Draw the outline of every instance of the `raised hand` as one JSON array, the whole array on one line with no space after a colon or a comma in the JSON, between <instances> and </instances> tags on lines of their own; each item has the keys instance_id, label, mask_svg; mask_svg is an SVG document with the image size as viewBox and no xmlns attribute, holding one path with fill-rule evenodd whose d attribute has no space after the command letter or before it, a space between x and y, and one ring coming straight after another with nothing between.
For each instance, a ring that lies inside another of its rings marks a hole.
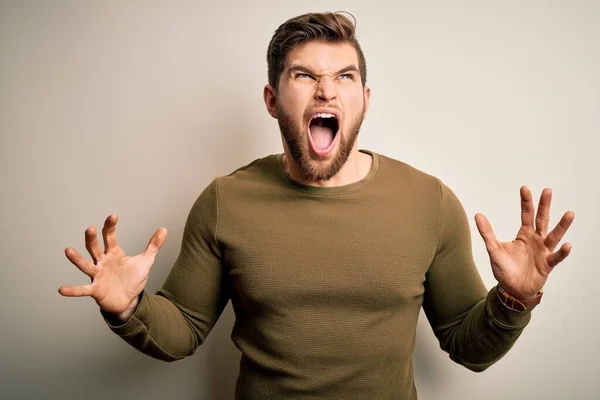
<instances>
[{"instance_id":1,"label":"raised hand","mask_svg":"<svg viewBox=\"0 0 600 400\"><path fill-rule=\"evenodd\" d=\"M144 252L132 257L127 256L118 244L116 234L117 215L113 214L106 219L102 232L104 243L104 252L102 250L94 227L89 227L85 233L85 243L92 260L87 259L74 249L69 247L65 251L66 256L78 269L91 278L91 284L76 286L60 286L59 293L64 296L73 297L91 296L104 311L116 316L122 320L128 319L137 305L138 297L146 285L150 269L155 259L156 254L166 239L167 233L166 228L159 228L152 236Z\"/></svg>"},{"instance_id":2,"label":"raised hand","mask_svg":"<svg viewBox=\"0 0 600 400\"><path fill-rule=\"evenodd\" d=\"M522 224L515 239L510 242L499 242L496 237L487 218L481 214L476 214L475 218L477 227L484 241L489 255L494 276L501 285L513 296L523 300L531 299L542 289L551 271L568 256L571 250L571 243L564 243L556 252L555 249L574 220L574 212L567 211L553 230L548 233L549 216L552 194L551 189L543 189L534 222L534 207L531 192L525 185L520 190L521 202L521 218Z\"/></svg>"}]
</instances>

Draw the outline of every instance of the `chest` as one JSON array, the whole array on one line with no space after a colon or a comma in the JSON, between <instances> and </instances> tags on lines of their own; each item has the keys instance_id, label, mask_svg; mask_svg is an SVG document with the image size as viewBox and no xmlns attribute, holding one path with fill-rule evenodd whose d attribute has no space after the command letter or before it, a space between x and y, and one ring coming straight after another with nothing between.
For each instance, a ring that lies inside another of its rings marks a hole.
<instances>
[{"instance_id":1,"label":"chest","mask_svg":"<svg viewBox=\"0 0 600 400\"><path fill-rule=\"evenodd\" d=\"M423 292L423 282L437 244L437 229L429 210L412 207L403 207L402 203L381 208L376 200L357 203L347 202L322 202L317 199L302 203L294 202L294 207L281 202L274 204L246 204L252 210L239 210L240 219L228 218L236 224L220 232L235 305L257 309L288 309L321 306L380 310L420 303Z\"/></svg>"}]
</instances>

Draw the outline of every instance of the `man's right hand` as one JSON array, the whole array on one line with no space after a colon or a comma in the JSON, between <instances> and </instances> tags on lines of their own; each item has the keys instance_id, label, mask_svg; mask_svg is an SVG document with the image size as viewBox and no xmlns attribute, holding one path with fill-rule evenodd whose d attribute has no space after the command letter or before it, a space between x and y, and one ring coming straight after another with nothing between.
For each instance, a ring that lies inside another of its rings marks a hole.
<instances>
[{"instance_id":1,"label":"man's right hand","mask_svg":"<svg viewBox=\"0 0 600 400\"><path fill-rule=\"evenodd\" d=\"M132 257L127 256L118 244L116 234L117 215L113 214L106 219L102 232L104 243L104 252L102 250L94 227L89 227L85 233L85 243L92 260L88 260L73 248L67 248L65 252L66 256L78 269L91 278L91 284L76 286L60 286L59 293L64 296L73 297L91 296L102 310L115 316L119 321L124 322L128 320L134 312L138 303L138 296L143 290L146 284L151 266L154 262L156 254L166 239L167 233L166 228L159 228L152 236L144 252Z\"/></svg>"}]
</instances>

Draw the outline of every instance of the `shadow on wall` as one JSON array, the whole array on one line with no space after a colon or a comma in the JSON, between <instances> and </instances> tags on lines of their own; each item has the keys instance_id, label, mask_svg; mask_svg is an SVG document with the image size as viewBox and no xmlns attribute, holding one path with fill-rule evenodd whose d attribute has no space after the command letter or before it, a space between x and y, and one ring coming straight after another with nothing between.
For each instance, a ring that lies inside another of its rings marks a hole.
<instances>
[{"instance_id":1,"label":"shadow on wall","mask_svg":"<svg viewBox=\"0 0 600 400\"><path fill-rule=\"evenodd\" d=\"M221 400L230 400L234 398L236 381L239 373L239 365L241 353L233 344L230 337L235 317L231 303L229 303L215 326L209 335L207 341L205 350L208 368L206 372L208 376L208 399Z\"/></svg>"},{"instance_id":2,"label":"shadow on wall","mask_svg":"<svg viewBox=\"0 0 600 400\"><path fill-rule=\"evenodd\" d=\"M417 391L420 396L425 394L424 398L437 398L430 395L436 388L445 386L445 380L448 379L443 369L436 360L439 354L445 354L440 348L439 342L435 336L427 320L425 313L421 310L417 326L416 335L416 343L413 355L414 378Z\"/></svg>"},{"instance_id":3,"label":"shadow on wall","mask_svg":"<svg viewBox=\"0 0 600 400\"><path fill-rule=\"evenodd\" d=\"M245 104L235 104L237 106L225 111L217 118L204 125L203 129L214 129L208 134L195 136L194 144L190 147L199 150L200 155L197 167L213 177L225 175L248 163L254 159L250 154L261 154L260 144L256 139L261 133L258 127L253 122L242 120L248 108ZM239 373L240 352L234 345L231 339L231 333L235 319L233 309L230 302L209 334L206 341L198 350L206 361L206 369L198 372L205 375L207 382L207 387L200 389L208 396L199 395L198 399L230 400L234 398L236 381ZM273 128L274 140L277 140L278 127L274 123ZM230 98L244 98L238 94L231 93ZM232 113L230 109L237 109L239 113ZM237 115L239 119L232 119L231 115Z\"/></svg>"}]
</instances>

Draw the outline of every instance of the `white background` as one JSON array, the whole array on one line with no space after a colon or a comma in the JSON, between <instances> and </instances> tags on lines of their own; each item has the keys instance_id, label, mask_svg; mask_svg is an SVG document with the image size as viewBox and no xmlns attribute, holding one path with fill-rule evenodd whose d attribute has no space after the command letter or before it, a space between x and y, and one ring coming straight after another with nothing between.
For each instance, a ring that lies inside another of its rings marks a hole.
<instances>
[{"instance_id":1,"label":"white background","mask_svg":"<svg viewBox=\"0 0 600 400\"><path fill-rule=\"evenodd\" d=\"M600 1L306 1L287 4L283 1L100 1L14 1L0 4L0 258L0 397L8 399L160 399L232 399L240 355L229 339L233 318L229 307L196 355L174 364L159 362L137 352L107 329L92 299L66 299L56 293L61 284L86 284L88 279L66 260L62 250L71 245L85 253L83 232L88 225L100 226L110 212L120 215L118 231L121 244L128 253L140 252L155 229L162 225L171 232L151 273L148 290L158 290L178 253L184 220L196 196L214 178L262 156L282 152L277 123L267 115L261 95L266 81L266 47L276 27L287 19L305 12L347 10L357 17L359 38L366 56L372 96L371 110L360 134L359 145L406 162L443 180L456 192L471 219L475 259L488 288L495 284L485 250L472 218L477 211L487 215L501 240L512 240L520 225L519 186L528 184L537 200L543 187L553 188L552 226L566 210L574 210L576 219L566 239L573 244L572 255L551 274L542 304L535 310L531 323L508 355L481 375L454 364L440 349L423 314L418 327L418 343L414 358L416 384L421 399L591 399L600 396L598 298L599 264L597 260L600 195L598 149L600 129Z\"/></svg>"}]
</instances>

